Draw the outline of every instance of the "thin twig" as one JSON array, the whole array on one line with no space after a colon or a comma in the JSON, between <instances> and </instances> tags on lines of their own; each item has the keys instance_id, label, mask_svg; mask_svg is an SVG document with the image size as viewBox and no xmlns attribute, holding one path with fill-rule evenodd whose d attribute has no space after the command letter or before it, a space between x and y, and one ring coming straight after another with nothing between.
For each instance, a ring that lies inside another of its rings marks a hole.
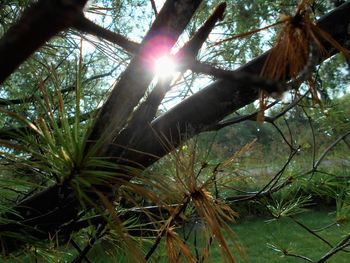
<instances>
[{"instance_id":1,"label":"thin twig","mask_svg":"<svg viewBox=\"0 0 350 263\"><path fill-rule=\"evenodd\" d=\"M331 243L319 235L314 231L309 228L305 225L300 222L293 217L291 216L289 217L297 224L311 234L321 240L325 243L330 247L332 248L333 246Z\"/></svg>"},{"instance_id":2,"label":"thin twig","mask_svg":"<svg viewBox=\"0 0 350 263\"><path fill-rule=\"evenodd\" d=\"M285 136L282 131L275 123L276 122L271 121L273 122L268 122L272 124L277 131L281 136L284 141L289 147L292 151L295 150L291 141L290 143ZM266 117L265 120L266 122Z\"/></svg>"},{"instance_id":3,"label":"thin twig","mask_svg":"<svg viewBox=\"0 0 350 263\"><path fill-rule=\"evenodd\" d=\"M275 115L271 117L273 120L274 121L285 115L285 114L299 104L300 101L306 97L309 92L310 91L306 91L302 96L299 96L295 99L282 110L282 111Z\"/></svg>"},{"instance_id":4,"label":"thin twig","mask_svg":"<svg viewBox=\"0 0 350 263\"><path fill-rule=\"evenodd\" d=\"M150 259L150 258L157 248L162 238L166 232L167 231L167 227L164 226L164 227L159 233L153 245L150 249L145 257L145 259L146 261ZM185 202L181 205L178 205L178 207L177 211L175 210L176 213L174 215L170 216L166 223L166 224L171 225L180 215L186 208L189 202L190 202L190 198L186 198Z\"/></svg>"},{"instance_id":5,"label":"thin twig","mask_svg":"<svg viewBox=\"0 0 350 263\"><path fill-rule=\"evenodd\" d=\"M284 255L287 256L298 258L302 259L309 262L313 262L311 259L305 256L293 253L288 252L284 252Z\"/></svg>"},{"instance_id":6,"label":"thin twig","mask_svg":"<svg viewBox=\"0 0 350 263\"><path fill-rule=\"evenodd\" d=\"M256 121L257 114L261 111L256 111L254 112L246 115L242 115L221 121L220 122L207 127L205 131L216 131L231 125L235 124L248 120L252 121ZM276 105L279 101L276 100L267 106L266 109L272 108L272 107Z\"/></svg>"},{"instance_id":7,"label":"thin twig","mask_svg":"<svg viewBox=\"0 0 350 263\"><path fill-rule=\"evenodd\" d=\"M299 149L293 150L289 157L285 164L283 166L277 174L262 188L260 192L261 192L265 191L269 186L271 190L274 186L275 186L281 177L287 167L294 157L298 152Z\"/></svg>"},{"instance_id":8,"label":"thin twig","mask_svg":"<svg viewBox=\"0 0 350 263\"><path fill-rule=\"evenodd\" d=\"M183 238L183 243L185 246L188 241L193 231L195 231L194 234L196 239L196 228L195 230L196 224L192 222L191 222L190 226L190 230L189 228L187 235L185 232L186 228L184 224L183 227L182 227L184 239ZM178 254L176 262L178 262L182 254L182 253L181 249ZM195 248L196 249L197 249L196 245Z\"/></svg>"},{"instance_id":9,"label":"thin twig","mask_svg":"<svg viewBox=\"0 0 350 263\"><path fill-rule=\"evenodd\" d=\"M73 246L78 252L80 254L83 252L78 244L72 239L70 241ZM84 258L87 263L91 263L91 262L88 258L86 254L84 257Z\"/></svg>"},{"instance_id":10,"label":"thin twig","mask_svg":"<svg viewBox=\"0 0 350 263\"><path fill-rule=\"evenodd\" d=\"M86 256L93 246L98 239L99 239L102 232L105 228L105 224L104 224L97 226L97 233L92 237L88 240L88 244L85 247L80 253L72 262L73 263L78 263L82 262L82 260L86 259Z\"/></svg>"},{"instance_id":11,"label":"thin twig","mask_svg":"<svg viewBox=\"0 0 350 263\"><path fill-rule=\"evenodd\" d=\"M318 229L314 229L313 232L320 232L325 230L336 225L337 223L338 222L333 222L325 226Z\"/></svg>"},{"instance_id":12,"label":"thin twig","mask_svg":"<svg viewBox=\"0 0 350 263\"><path fill-rule=\"evenodd\" d=\"M292 148L293 149L295 149L293 137L293 134L290 126L288 120L284 117L283 119L285 124L287 128L288 134L289 132L290 141L292 145L291 152L293 152ZM300 150L300 147L299 148Z\"/></svg>"},{"instance_id":13,"label":"thin twig","mask_svg":"<svg viewBox=\"0 0 350 263\"><path fill-rule=\"evenodd\" d=\"M348 235L342 240L333 248L317 261L313 262L316 263L321 263L325 262L331 257L337 253L350 245L350 235Z\"/></svg>"},{"instance_id":14,"label":"thin twig","mask_svg":"<svg viewBox=\"0 0 350 263\"><path fill-rule=\"evenodd\" d=\"M231 125L239 123L248 120L252 121L256 121L258 113L262 111L259 110L247 115L240 116L225 120L213 125L208 127L206 131L216 131ZM294 100L280 112L277 114L273 116L265 116L264 122L265 121L271 123L271 124L278 119L283 116L289 111L295 107L309 92L308 90L306 93ZM280 101L276 100L275 101L268 105L265 110L269 109L276 105ZM294 149L293 145L292 136L291 139L291 143L288 145L293 149Z\"/></svg>"},{"instance_id":15,"label":"thin twig","mask_svg":"<svg viewBox=\"0 0 350 263\"><path fill-rule=\"evenodd\" d=\"M311 129L312 137L312 155L312 167L314 168L316 160L316 138L314 128L311 117L309 116L304 107L302 107L302 109L308 121L310 129Z\"/></svg>"},{"instance_id":16,"label":"thin twig","mask_svg":"<svg viewBox=\"0 0 350 263\"><path fill-rule=\"evenodd\" d=\"M347 132L341 136L330 145L326 148L319 158L315 163L311 171L309 171L309 173L316 170L326 156L337 144L348 136L350 135L350 131Z\"/></svg>"},{"instance_id":17,"label":"thin twig","mask_svg":"<svg viewBox=\"0 0 350 263\"><path fill-rule=\"evenodd\" d=\"M344 143L345 143L348 148L349 150L350 148L350 143L345 139L347 138L343 138Z\"/></svg>"},{"instance_id":18,"label":"thin twig","mask_svg":"<svg viewBox=\"0 0 350 263\"><path fill-rule=\"evenodd\" d=\"M233 203L242 202L259 199L263 197L268 196L272 194L291 184L293 180L291 177L286 180L278 185L271 188L262 192L247 192L244 194L225 198L225 202L229 202ZM232 189L234 188L229 188Z\"/></svg>"},{"instance_id":19,"label":"thin twig","mask_svg":"<svg viewBox=\"0 0 350 263\"><path fill-rule=\"evenodd\" d=\"M150 0L152 8L155 14L156 17L158 14L157 8L154 0Z\"/></svg>"}]
</instances>

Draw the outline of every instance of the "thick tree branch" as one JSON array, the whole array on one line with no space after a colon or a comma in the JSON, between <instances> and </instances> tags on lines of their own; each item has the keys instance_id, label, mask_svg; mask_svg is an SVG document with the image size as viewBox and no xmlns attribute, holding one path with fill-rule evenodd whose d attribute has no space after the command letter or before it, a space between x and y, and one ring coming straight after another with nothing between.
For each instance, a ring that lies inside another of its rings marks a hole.
<instances>
[{"instance_id":1,"label":"thick tree branch","mask_svg":"<svg viewBox=\"0 0 350 263\"><path fill-rule=\"evenodd\" d=\"M171 87L171 83L172 77L167 77L169 78L159 80L156 86L145 100L133 114L133 118L127 123L127 127L118 135L113 143L118 145L122 144L127 147L135 140L139 140L134 131L147 129L150 122L155 118L157 110L166 93L168 92ZM222 19L226 7L226 3L222 3L217 6L213 13L200 29L197 30L193 36L175 55L177 62L185 68L193 63L200 49L218 20ZM122 158L122 152L117 156ZM105 155L109 156L108 151ZM126 141L128 145L125 145Z\"/></svg>"},{"instance_id":2,"label":"thick tree branch","mask_svg":"<svg viewBox=\"0 0 350 263\"><path fill-rule=\"evenodd\" d=\"M123 127L127 119L147 89L153 77L154 72L150 68L153 57L168 53L177 40L178 37L183 31L202 0L180 0L176 1L168 0L159 14L143 41L137 55L133 58L125 72L123 73L109 98L101 110L90 136L90 143L93 144L97 140L107 134L107 138L105 142L108 144L114 136L113 132L119 130ZM0 231L12 231L11 227L18 227L12 230L31 234L39 239L47 238L49 233L54 234L61 226L77 217L80 206L78 199L75 195L74 190L70 188L66 183L61 185L55 185L22 201L14 209L17 215L1 215L10 219L23 221L24 225L2 225ZM15 238L1 238L1 246L5 253L18 249L24 243ZM46 40L60 30L73 25L77 16L82 14L76 10L72 15L73 19L72 23L65 24L65 27L58 27L62 24L56 25L57 31L44 32L46 37L41 39ZM43 16L48 14L46 9L50 1L46 0L39 2L44 4ZM51 17L44 17L44 20L40 20L41 24L47 25L47 20L50 21ZM28 14L37 12L36 8L42 8L42 6L35 5ZM154 44L160 44L160 50L154 50ZM35 49L44 43L38 42ZM25 20L25 18L19 22L20 27ZM25 58L22 56L18 63L22 62ZM33 46L28 53L33 52L34 48ZM55 27L49 23L49 26Z\"/></svg>"},{"instance_id":3,"label":"thick tree branch","mask_svg":"<svg viewBox=\"0 0 350 263\"><path fill-rule=\"evenodd\" d=\"M61 0L41 0L28 8L27 8L17 23L8 30L0 40L0 84L22 63L35 51L47 41L58 33L72 26L83 13L83 8L87 1L88 0L69 0L65 1Z\"/></svg>"},{"instance_id":4,"label":"thick tree branch","mask_svg":"<svg viewBox=\"0 0 350 263\"><path fill-rule=\"evenodd\" d=\"M201 0L182 0L180 1L167 1L158 15L155 21L143 40L140 49L120 78L118 82L113 89L108 99L104 104L98 115L90 135L87 150L90 149L99 139L99 144L98 155L103 156L116 135L125 125L128 119L139 102L144 95L154 76L153 64L155 60L165 54L168 54L180 35L183 31L201 2Z\"/></svg>"},{"instance_id":5,"label":"thick tree branch","mask_svg":"<svg viewBox=\"0 0 350 263\"><path fill-rule=\"evenodd\" d=\"M185 100L174 108L152 122L150 128L135 132L143 134L142 138L136 142L131 147L138 151L128 151L125 157L131 161L147 167L166 154L184 140L204 130L210 125L219 121L232 112L252 102L258 98L259 85L250 85L246 83L227 79L225 80L218 80L199 92ZM74 191L63 184L62 186L53 186L40 193L34 195L28 198L13 209L19 212L20 216L34 228L43 231L41 236L37 230L38 238L46 238L48 233L54 233L63 224L75 219L79 205L74 200ZM124 87L119 91L113 93L101 112L90 139L97 140L103 134L107 124L119 118L125 119L134 108L135 104L143 95L152 77L151 73L146 71L141 64L141 58L143 54L153 54L147 45L157 36L149 33L143 43L138 56L134 58L126 72L121 76L121 81L115 88ZM165 10L173 10L175 14L173 21L169 21L159 14L153 28L161 29L165 22L165 30L175 30L176 38L180 34L199 3L199 1L182 0L183 4L179 4L178 1L167 1ZM350 20L349 14L350 10L350 3L346 3L320 20L319 26L342 44L348 36L347 31ZM268 54L265 54L238 69L237 72L242 72L259 75ZM18 249L19 244L15 243L13 238L2 238L2 245L5 250ZM113 129L119 130L125 123L114 123ZM111 156L114 152L119 152L119 147L109 147ZM165 142L172 143L171 147L164 147ZM274 185L278 180L274 180L269 189L273 189ZM14 225L20 233L24 229ZM5 226L0 230L9 231ZM175 39L173 37L170 44L174 43ZM326 49L330 50L330 46L326 45ZM138 87L141 91L135 91ZM160 138L166 138L162 142ZM174 7L175 2L179 5ZM158 21L158 17L163 17ZM168 46L165 51L169 50ZM165 15L169 18L169 14Z\"/></svg>"},{"instance_id":6,"label":"thick tree branch","mask_svg":"<svg viewBox=\"0 0 350 263\"><path fill-rule=\"evenodd\" d=\"M83 15L82 14L74 25L74 28L82 32L90 34L95 36L109 41L118 45L128 52L133 54L136 53L139 48L140 44L134 42L119 34L104 28L94 23L88 19Z\"/></svg>"},{"instance_id":7,"label":"thick tree branch","mask_svg":"<svg viewBox=\"0 0 350 263\"><path fill-rule=\"evenodd\" d=\"M159 158L167 154L170 149L179 145L181 141L201 132L214 123L216 123L232 112L237 110L253 102L258 98L260 85L257 83L248 83L240 81L233 81L228 79L216 81L200 91L185 100L152 122L149 129L141 131L142 137L139 141L130 147L134 149L125 157L146 167L158 159L150 156L158 156ZM350 16L346 15L350 12L350 3L348 2L326 15L317 23L320 28L328 33L342 45L349 37L347 29L350 22ZM268 54L268 52L236 70L236 74L242 73L247 74L259 75L261 71ZM323 43L330 56L337 52L327 43ZM164 141L172 143L172 147L164 147ZM117 146L109 146L112 148L118 152ZM149 154L145 155L136 152L135 150ZM110 149L110 154L114 151Z\"/></svg>"},{"instance_id":8,"label":"thick tree branch","mask_svg":"<svg viewBox=\"0 0 350 263\"><path fill-rule=\"evenodd\" d=\"M199 29L195 33L191 39L181 48L175 56L180 68L179 70L184 70L190 67L193 62L197 56L199 51L203 44L206 40L218 21L223 19L225 10L227 5L224 1L216 7L211 15Z\"/></svg>"}]
</instances>

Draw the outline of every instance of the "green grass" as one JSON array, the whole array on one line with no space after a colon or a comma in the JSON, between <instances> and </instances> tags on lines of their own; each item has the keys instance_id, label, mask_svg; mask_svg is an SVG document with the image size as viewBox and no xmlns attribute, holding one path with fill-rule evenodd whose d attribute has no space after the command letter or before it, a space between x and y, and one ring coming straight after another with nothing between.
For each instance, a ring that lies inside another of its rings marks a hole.
<instances>
[{"instance_id":1,"label":"green grass","mask_svg":"<svg viewBox=\"0 0 350 263\"><path fill-rule=\"evenodd\" d=\"M304 229L298 225L289 218L285 218L278 220L270 221L255 218L257 219L247 220L233 226L233 228L237 234L241 245L245 248L246 254L246 259L240 259L239 262L250 262L254 263L267 262L271 263L276 262L284 262L288 263L307 262L307 261L293 257L285 256L280 252L278 252L270 247L275 246L287 250L292 253L304 255L313 260L316 260L323 256L330 248L322 241L309 233ZM326 211L310 211L296 217L297 220L312 229L320 229L334 222L335 215ZM334 245L338 243L345 235L350 233L350 223L339 225L335 225L323 231L317 233ZM350 262L350 253L340 252L326 262L332 263ZM220 255L215 250L212 259ZM210 262L218 262L218 260L214 260Z\"/></svg>"},{"instance_id":2,"label":"green grass","mask_svg":"<svg viewBox=\"0 0 350 263\"><path fill-rule=\"evenodd\" d=\"M282 249L286 249L291 253L303 255L315 261L324 255L330 248L323 242L319 239L313 236L289 218L283 218L279 220L269 220L265 218L256 218L246 219L232 225L232 227L237 236L235 238L245 250L245 256L241 256L236 252L237 258L237 262L242 263L291 263L308 262L294 257L285 256L280 252L273 250L272 245ZM95 263L133 262L129 256L121 253L113 253L109 254L108 252L116 249L108 246L108 243L98 242L91 252L88 254L88 258ZM309 211L294 217L300 222L312 229L320 229L334 222L335 218L334 213L323 210L321 211ZM334 245L338 243L346 234L350 234L350 222L339 225L335 225L317 233ZM157 263L164 263L168 262L163 243L148 262ZM339 252L326 263L345 263L350 262L350 253ZM220 263L225 261L221 259L220 250L214 245L211 249L211 256L207 262ZM10 260L5 262L36 262L27 258L22 260ZM37 262L60 262L55 260L54 257L50 260L47 256L44 261L40 260ZM61 262L72 262L74 252L70 257L66 254L66 261ZM202 230L198 229L199 235ZM146 248L144 253L148 253ZM150 242L147 247L151 246Z\"/></svg>"},{"instance_id":3,"label":"green grass","mask_svg":"<svg viewBox=\"0 0 350 263\"><path fill-rule=\"evenodd\" d=\"M295 257L285 256L271 247L274 246L287 250L291 253L303 255L313 260L317 260L323 256L330 248L324 242L310 234L306 230L299 226L289 218L284 218L277 220L270 221L265 218L253 218L255 219L244 220L232 226L237 235L236 239L246 252L244 257L237 255L237 262L264 263L289 263L308 262ZM335 220L335 215L327 211L309 211L296 217L297 220L312 229L319 229L331 224ZM340 225L335 225L323 231L317 233L327 240L333 245L337 244L346 234L350 234L350 222ZM345 263L350 262L350 253L339 252L326 262L329 263ZM213 247L210 258L207 262L219 263L225 261L220 259L220 252L217 247ZM158 255L154 257L152 262L167 262L165 251L158 251Z\"/></svg>"}]
</instances>

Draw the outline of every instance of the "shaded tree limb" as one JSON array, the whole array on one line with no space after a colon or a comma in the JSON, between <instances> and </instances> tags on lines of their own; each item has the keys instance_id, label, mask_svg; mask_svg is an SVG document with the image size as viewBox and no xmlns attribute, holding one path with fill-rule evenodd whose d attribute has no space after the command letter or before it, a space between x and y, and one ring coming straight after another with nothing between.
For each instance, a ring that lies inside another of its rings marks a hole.
<instances>
[{"instance_id":1,"label":"shaded tree limb","mask_svg":"<svg viewBox=\"0 0 350 263\"><path fill-rule=\"evenodd\" d=\"M69 1L57 0L53 1L47 0L40 0L25 10L19 21L6 32L0 40L0 55L1 59L0 68L0 84L22 63L35 51L39 48L52 37L75 24L76 20L83 14L83 8L87 1L88 0L67 0Z\"/></svg>"},{"instance_id":2,"label":"shaded tree limb","mask_svg":"<svg viewBox=\"0 0 350 263\"><path fill-rule=\"evenodd\" d=\"M145 153L151 154L146 156L139 154L134 151L125 157L146 167L157 160L149 156L151 155L162 157L168 152L160 138L167 138L172 143L173 147L177 147L183 139L187 139L194 135L206 130L208 126L218 122L231 113L253 102L258 98L260 85L253 84L225 79L220 79L186 99L164 114L153 121L150 128L146 130L140 131L142 138L139 142L131 146L131 148ZM346 3L323 17L319 20L317 24L320 28L328 33L341 44L348 40L347 29L350 19L347 15L350 10L350 3ZM236 70L236 73L252 74L259 75L269 52L267 52ZM328 43L323 43L328 52L328 57L336 52ZM114 149L118 154L118 149L111 145L110 154L113 155Z\"/></svg>"},{"instance_id":3,"label":"shaded tree limb","mask_svg":"<svg viewBox=\"0 0 350 263\"><path fill-rule=\"evenodd\" d=\"M167 1L166 2L143 40L137 55L131 61L128 67L122 74L118 82L114 87L109 97L102 107L96 119L90 134L86 149L86 152L94 146L98 147L96 154L103 157L109 145L125 125L128 119L139 102L144 95L153 78L154 74L152 67L154 62L154 58L160 57L165 54L168 54L180 35L183 31L192 17L202 0L183 0L179 2ZM156 43L159 48L153 48ZM99 140L99 145L94 144Z\"/></svg>"},{"instance_id":4,"label":"shaded tree limb","mask_svg":"<svg viewBox=\"0 0 350 263\"><path fill-rule=\"evenodd\" d=\"M94 139L99 140L107 132L107 144L112 137L109 132L115 130L120 130L148 87L153 77L153 72L148 68L153 55L159 55L159 50L152 50L154 43L164 44L162 52L168 53L200 4L201 0L188 0L172 1L168 0L159 14L141 45L138 55L133 58L128 67L121 77L113 92L101 110L99 115L96 120L95 125L90 137L90 143L94 144ZM41 239L47 238L49 233L55 234L58 228L76 217L80 207L80 203L72 188L66 183L58 185L54 185L39 193L35 194L19 203L14 208L16 213L12 215L1 215L11 220L20 220L24 219L25 224L13 229L14 231L31 233L32 236ZM9 237L0 239L4 253L8 253L21 247L24 243L20 240ZM2 231L9 230L13 225L0 225ZM77 11L74 15L74 22L79 13ZM44 4L48 4L48 0L42 0ZM50 31L50 36L55 32ZM23 23L23 18L19 23ZM162 38L166 42L162 43ZM26 59L22 55L21 59ZM33 12L37 11L34 7ZM45 201L40 204L41 200ZM42 20L41 23L45 24Z\"/></svg>"},{"instance_id":5,"label":"shaded tree limb","mask_svg":"<svg viewBox=\"0 0 350 263\"><path fill-rule=\"evenodd\" d=\"M118 134L114 142L116 145L124 144L127 148L129 144L132 144L134 140L138 140L138 137L134 135L136 130L144 130L155 117L158 108L164 98L166 93L170 90L171 86L172 76L170 76L165 79L159 79L157 84L146 99L133 114L133 118L127 123L127 127ZM218 20L222 19L226 7L226 3L222 3L216 7L213 13L203 25L197 30L193 36L174 56L179 65L186 68L193 63L200 49ZM122 152L117 155L122 156ZM110 155L107 151L106 156ZM114 151L112 155L116 155ZM127 145L125 145L126 141Z\"/></svg>"},{"instance_id":6,"label":"shaded tree limb","mask_svg":"<svg viewBox=\"0 0 350 263\"><path fill-rule=\"evenodd\" d=\"M246 81L249 79L251 81L266 86L266 90L276 91L281 92L285 90L282 85L274 81L260 77L242 73L238 74L234 71L226 70L215 67L209 64L194 60L195 59L200 48L205 41L218 20L222 20L224 15L223 16L227 4L224 2L217 6L213 13L198 31L194 35L177 53L174 57L179 65L178 70L182 71L190 68L193 72L207 74L219 78L229 78ZM82 32L90 34L108 41L119 46L131 54L137 54L141 46L141 44L128 39L124 36L102 27L96 24L82 15L74 26L74 28Z\"/></svg>"},{"instance_id":7,"label":"shaded tree limb","mask_svg":"<svg viewBox=\"0 0 350 263\"><path fill-rule=\"evenodd\" d=\"M126 38L126 37L114 32L104 28L96 24L88 19L83 15L81 15L77 20L73 27L78 30L84 33L87 33L106 40L116 44L118 45L128 52L133 54L137 52L140 46L141 45L137 43Z\"/></svg>"},{"instance_id":8,"label":"shaded tree limb","mask_svg":"<svg viewBox=\"0 0 350 263\"><path fill-rule=\"evenodd\" d=\"M206 41L209 35L217 22L223 19L225 10L227 5L226 2L222 2L215 8L213 12L210 16L200 28L196 31L192 37L175 55L176 60L179 65L179 71L184 70L190 67L196 58L200 49L205 41Z\"/></svg>"}]
</instances>

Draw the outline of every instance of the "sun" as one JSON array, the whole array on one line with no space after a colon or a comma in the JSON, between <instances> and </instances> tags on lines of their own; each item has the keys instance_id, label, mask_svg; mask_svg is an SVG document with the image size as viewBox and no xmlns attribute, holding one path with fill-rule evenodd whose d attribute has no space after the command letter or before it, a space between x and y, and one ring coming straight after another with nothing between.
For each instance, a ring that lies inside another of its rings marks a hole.
<instances>
[{"instance_id":1,"label":"sun","mask_svg":"<svg viewBox=\"0 0 350 263\"><path fill-rule=\"evenodd\" d=\"M172 57L167 55L164 55L156 60L155 63L155 72L157 77L162 79L167 78L173 75L176 71L176 66L174 61Z\"/></svg>"}]
</instances>

